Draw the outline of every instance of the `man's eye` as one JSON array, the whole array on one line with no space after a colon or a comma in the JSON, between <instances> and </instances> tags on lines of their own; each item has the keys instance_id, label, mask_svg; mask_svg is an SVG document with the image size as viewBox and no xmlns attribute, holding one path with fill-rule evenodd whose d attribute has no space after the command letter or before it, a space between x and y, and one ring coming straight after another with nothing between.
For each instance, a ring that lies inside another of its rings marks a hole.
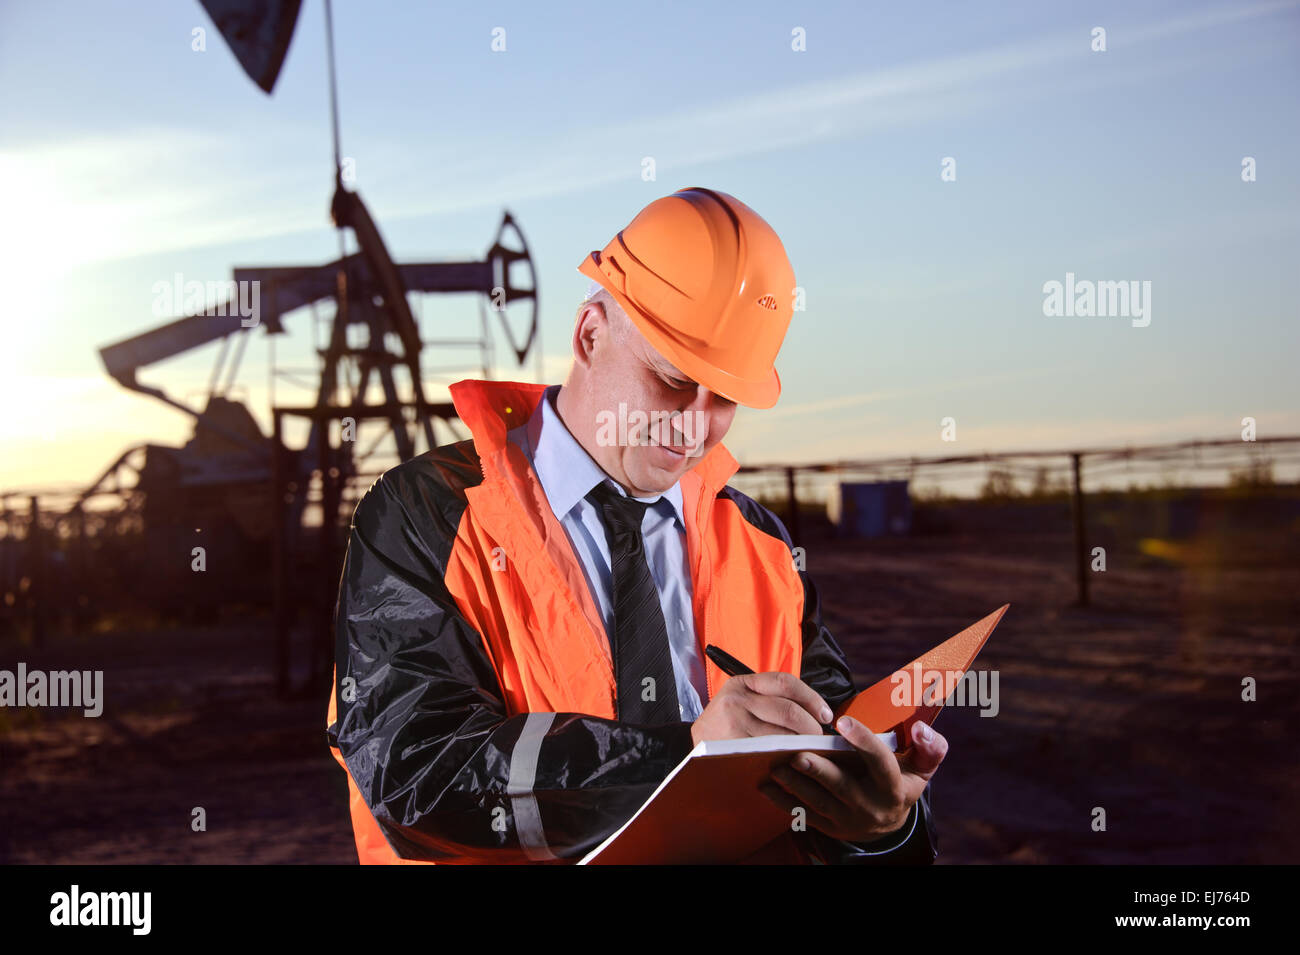
<instances>
[{"instance_id":1,"label":"man's eye","mask_svg":"<svg viewBox=\"0 0 1300 955\"><path fill-rule=\"evenodd\" d=\"M668 379L664 379L669 386L677 390L683 390L690 387L693 387L693 384L689 382L680 382Z\"/></svg>"}]
</instances>

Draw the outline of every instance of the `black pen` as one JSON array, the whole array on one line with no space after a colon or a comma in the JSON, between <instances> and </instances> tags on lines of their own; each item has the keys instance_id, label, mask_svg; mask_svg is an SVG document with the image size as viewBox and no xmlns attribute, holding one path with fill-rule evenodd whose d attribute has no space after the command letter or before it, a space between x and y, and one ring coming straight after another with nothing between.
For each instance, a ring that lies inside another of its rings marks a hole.
<instances>
[{"instance_id":1,"label":"black pen","mask_svg":"<svg viewBox=\"0 0 1300 955\"><path fill-rule=\"evenodd\" d=\"M729 676L735 676L754 673L755 671L725 651L711 644L706 646L705 653L721 670ZM840 735L832 724L821 724L826 735Z\"/></svg>"},{"instance_id":2,"label":"black pen","mask_svg":"<svg viewBox=\"0 0 1300 955\"><path fill-rule=\"evenodd\" d=\"M705 649L706 655L725 673L729 676L735 676L755 673L753 670L726 652L714 645L710 644Z\"/></svg>"}]
</instances>

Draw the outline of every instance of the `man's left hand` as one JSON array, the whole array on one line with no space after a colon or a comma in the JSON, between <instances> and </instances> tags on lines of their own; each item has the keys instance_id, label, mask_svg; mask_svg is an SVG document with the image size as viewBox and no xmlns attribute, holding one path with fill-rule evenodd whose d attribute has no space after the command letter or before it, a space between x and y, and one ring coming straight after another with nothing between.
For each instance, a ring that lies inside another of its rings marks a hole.
<instances>
[{"instance_id":1,"label":"man's left hand","mask_svg":"<svg viewBox=\"0 0 1300 955\"><path fill-rule=\"evenodd\" d=\"M771 775L780 788L766 782L761 789L772 801L788 811L803 807L809 825L830 836L852 843L871 842L903 827L911 810L947 753L947 739L919 720L911 728L914 746L904 755L894 753L861 722L845 716L835 726L842 736L860 752L861 763L839 765L814 752L799 752L789 764L777 767Z\"/></svg>"}]
</instances>

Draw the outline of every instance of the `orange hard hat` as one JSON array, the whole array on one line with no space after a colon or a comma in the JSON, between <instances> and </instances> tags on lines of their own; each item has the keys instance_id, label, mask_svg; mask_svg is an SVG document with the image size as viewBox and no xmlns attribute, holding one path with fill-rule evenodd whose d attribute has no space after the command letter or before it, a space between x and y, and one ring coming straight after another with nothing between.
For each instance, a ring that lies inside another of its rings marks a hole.
<instances>
[{"instance_id":1,"label":"orange hard hat","mask_svg":"<svg viewBox=\"0 0 1300 955\"><path fill-rule=\"evenodd\" d=\"M692 186L651 202L600 251L593 251L577 268L607 290L653 347L686 376L727 399L758 409L774 406L782 388L774 364L792 317L795 276L783 245L772 227L749 207L729 194Z\"/></svg>"}]
</instances>

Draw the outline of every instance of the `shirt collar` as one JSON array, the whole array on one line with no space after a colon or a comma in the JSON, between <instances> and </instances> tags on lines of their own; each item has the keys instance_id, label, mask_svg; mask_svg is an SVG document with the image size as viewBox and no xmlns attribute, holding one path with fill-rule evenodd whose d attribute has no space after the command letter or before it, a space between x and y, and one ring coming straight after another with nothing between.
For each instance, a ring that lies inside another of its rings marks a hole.
<instances>
[{"instance_id":1,"label":"shirt collar","mask_svg":"<svg viewBox=\"0 0 1300 955\"><path fill-rule=\"evenodd\" d=\"M601 469L569 431L555 409L554 400L562 385L556 384L547 387L537 408L526 423L510 431L510 436L523 447L531 462L556 517L561 519L601 481L607 480L622 493L627 493ZM670 503L681 526L685 527L682 489L679 480L659 495L634 499L647 502L662 498Z\"/></svg>"}]
</instances>

